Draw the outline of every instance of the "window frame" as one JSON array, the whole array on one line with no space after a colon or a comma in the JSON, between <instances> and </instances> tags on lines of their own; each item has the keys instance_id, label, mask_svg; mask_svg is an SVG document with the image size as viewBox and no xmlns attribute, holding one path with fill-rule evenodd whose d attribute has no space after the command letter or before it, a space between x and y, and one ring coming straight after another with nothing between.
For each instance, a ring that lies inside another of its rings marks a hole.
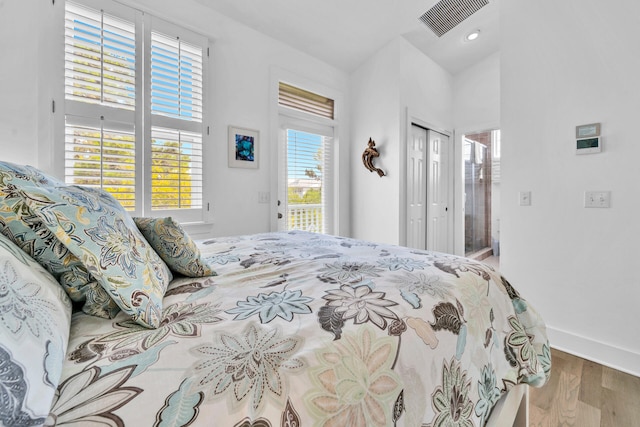
<instances>
[{"instance_id":1,"label":"window frame","mask_svg":"<svg viewBox=\"0 0 640 427\"><path fill-rule=\"evenodd\" d=\"M66 99L64 87L65 75L63 59L61 68L62 94L62 117L56 117L54 134L64 136L66 127L66 115L88 118L102 118L106 121L113 122L132 123L135 130L135 192L136 208L129 213L136 216L172 217L184 224L212 223L212 219L209 207L210 188L207 169L205 165L211 143L208 122L210 118L210 42L208 38L192 30L169 22L151 14L111 0L73 0L72 3L91 8L130 22L135 26L135 43L136 71L135 88L135 108L131 111L98 104L92 104ZM179 38L183 41L202 48L202 118L200 122L183 120L151 113L151 36L152 32ZM195 132L201 136L201 159L202 169L201 196L202 206L195 208L169 209L151 209L152 193L152 172L151 168L152 128L167 128L172 130ZM54 144L52 167L56 175L64 177L66 164L64 137L60 138L54 140L63 142ZM64 26L67 2L63 2L61 17Z\"/></svg>"}]
</instances>

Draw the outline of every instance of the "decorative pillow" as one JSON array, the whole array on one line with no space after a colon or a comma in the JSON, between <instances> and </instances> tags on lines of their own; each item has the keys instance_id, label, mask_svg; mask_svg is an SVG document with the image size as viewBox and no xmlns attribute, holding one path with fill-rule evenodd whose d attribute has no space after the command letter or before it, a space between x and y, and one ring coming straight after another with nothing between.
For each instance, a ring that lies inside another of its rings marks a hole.
<instances>
[{"instance_id":1,"label":"decorative pillow","mask_svg":"<svg viewBox=\"0 0 640 427\"><path fill-rule=\"evenodd\" d=\"M33 166L27 165L18 165L8 162L0 162L0 182L4 187L5 179L11 179L16 177L24 181L31 182L33 185L41 187L45 186L61 186L65 185L62 181L48 175Z\"/></svg>"},{"instance_id":2,"label":"decorative pillow","mask_svg":"<svg viewBox=\"0 0 640 427\"><path fill-rule=\"evenodd\" d=\"M212 276L216 274L203 259L197 246L180 225L170 217L162 218L149 218L133 217L135 223L146 239L165 262L171 270L188 277L199 277Z\"/></svg>"},{"instance_id":3,"label":"decorative pillow","mask_svg":"<svg viewBox=\"0 0 640 427\"><path fill-rule=\"evenodd\" d=\"M23 189L23 201L73 254L80 259L89 272L109 294L116 304L136 322L146 327L155 328L159 326L162 312L162 301L165 290L172 278L171 272L138 230L132 218L116 200L107 192L97 189L75 186L65 186L56 188Z\"/></svg>"},{"instance_id":4,"label":"decorative pillow","mask_svg":"<svg viewBox=\"0 0 640 427\"><path fill-rule=\"evenodd\" d=\"M32 213L24 203L20 192L23 187L39 188L43 187L64 186L64 184L54 178L48 177L31 166L20 166L5 162L0 162L0 232L43 266L63 287L74 302L83 303L82 310L88 314L106 318L113 318L121 310L108 294L89 273L77 257L70 252L42 222L40 218Z\"/></svg>"},{"instance_id":5,"label":"decorative pillow","mask_svg":"<svg viewBox=\"0 0 640 427\"><path fill-rule=\"evenodd\" d=\"M47 418L60 379L69 337L71 313L71 302L54 277L4 236L0 235L0 384L2 402L0 406L0 425L18 425L23 426L42 425Z\"/></svg>"}]
</instances>

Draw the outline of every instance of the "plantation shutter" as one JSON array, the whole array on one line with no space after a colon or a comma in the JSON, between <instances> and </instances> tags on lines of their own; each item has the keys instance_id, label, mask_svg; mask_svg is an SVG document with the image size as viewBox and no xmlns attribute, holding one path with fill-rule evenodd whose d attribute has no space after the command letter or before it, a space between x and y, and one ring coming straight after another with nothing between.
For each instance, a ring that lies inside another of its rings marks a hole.
<instances>
[{"instance_id":1,"label":"plantation shutter","mask_svg":"<svg viewBox=\"0 0 640 427\"><path fill-rule=\"evenodd\" d=\"M202 122L202 86L203 78L202 47L187 43L175 37L172 38L163 34L152 32L152 41L151 72L152 84L151 109L152 113L191 121Z\"/></svg>"},{"instance_id":2,"label":"plantation shutter","mask_svg":"<svg viewBox=\"0 0 640 427\"><path fill-rule=\"evenodd\" d=\"M133 10L115 7L128 20L104 11L70 2L65 3L65 142L64 147L65 169L65 183L101 188L110 193L128 210L133 211L141 207L136 202L136 130L135 126L136 90L136 42Z\"/></svg>"},{"instance_id":3,"label":"plantation shutter","mask_svg":"<svg viewBox=\"0 0 640 427\"><path fill-rule=\"evenodd\" d=\"M124 123L108 122L102 119L92 119L67 115L65 130L65 181L71 184L101 188L109 192L128 210L135 211L135 138L133 125Z\"/></svg>"},{"instance_id":4,"label":"plantation shutter","mask_svg":"<svg viewBox=\"0 0 640 427\"><path fill-rule=\"evenodd\" d=\"M173 214L179 209L186 221L200 221L203 205L203 75L203 54L207 40L189 33L189 41L185 40L184 31L176 32L174 26L163 21L153 20L155 28L151 33L151 89L150 94L151 116L151 195L149 208L153 211L164 211L163 214ZM186 213L190 209L192 214Z\"/></svg>"},{"instance_id":5,"label":"plantation shutter","mask_svg":"<svg viewBox=\"0 0 640 427\"><path fill-rule=\"evenodd\" d=\"M65 99L104 105L131 110L135 109L135 65L135 28L132 23L107 14L69 2L66 6L65 19Z\"/></svg>"},{"instance_id":6,"label":"plantation shutter","mask_svg":"<svg viewBox=\"0 0 640 427\"><path fill-rule=\"evenodd\" d=\"M169 129L152 128L152 137L151 157L152 165L152 209L169 209L202 208L202 183L203 179L202 150L202 138L200 134Z\"/></svg>"},{"instance_id":7,"label":"plantation shutter","mask_svg":"<svg viewBox=\"0 0 640 427\"><path fill-rule=\"evenodd\" d=\"M204 81L208 40L202 36L114 1L104 0L78 0L65 2L65 150L65 179L67 183L99 187L109 192L134 214L140 216L171 216L181 222L199 222L205 220L203 156Z\"/></svg>"}]
</instances>

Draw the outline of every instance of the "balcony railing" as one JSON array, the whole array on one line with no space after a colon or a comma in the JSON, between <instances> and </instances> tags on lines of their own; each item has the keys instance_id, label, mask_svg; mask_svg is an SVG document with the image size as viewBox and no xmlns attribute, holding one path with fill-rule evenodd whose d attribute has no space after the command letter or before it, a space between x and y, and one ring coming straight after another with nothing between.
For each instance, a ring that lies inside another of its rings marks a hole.
<instances>
[{"instance_id":1,"label":"balcony railing","mask_svg":"<svg viewBox=\"0 0 640 427\"><path fill-rule=\"evenodd\" d=\"M322 204L288 204L288 230L301 230L319 233L324 233L323 218L323 209Z\"/></svg>"}]
</instances>

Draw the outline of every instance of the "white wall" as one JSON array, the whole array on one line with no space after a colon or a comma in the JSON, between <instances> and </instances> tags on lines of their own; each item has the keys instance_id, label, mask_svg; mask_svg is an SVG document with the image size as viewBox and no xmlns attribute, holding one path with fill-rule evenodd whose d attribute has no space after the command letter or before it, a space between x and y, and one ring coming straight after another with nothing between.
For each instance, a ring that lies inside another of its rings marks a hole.
<instances>
[{"instance_id":1,"label":"white wall","mask_svg":"<svg viewBox=\"0 0 640 427\"><path fill-rule=\"evenodd\" d=\"M497 52L454 76L453 103L453 118L456 131L468 133L492 129L499 125L500 119L500 53Z\"/></svg>"},{"instance_id":2,"label":"white wall","mask_svg":"<svg viewBox=\"0 0 640 427\"><path fill-rule=\"evenodd\" d=\"M0 2L0 52L2 56L2 65L0 69L0 151L2 160L11 160L18 163L33 163L34 155L37 155L37 138L38 123L35 109L38 92L38 34L33 31L33 26L28 19L21 20L16 17L31 17L36 16L38 7L35 2L14 0ZM16 45L15 40L21 40L20 44Z\"/></svg>"},{"instance_id":3,"label":"white wall","mask_svg":"<svg viewBox=\"0 0 640 427\"><path fill-rule=\"evenodd\" d=\"M354 237L399 245L404 242L405 200L406 133L409 119L413 118L432 125L436 129L448 131L452 130L452 77L441 67L421 53L402 37L398 37L385 46L350 75L351 125L353 139L351 147L352 165L352 233ZM365 169L360 160L369 138L373 138L381 155L374 163L387 174L381 178Z\"/></svg>"},{"instance_id":4,"label":"white wall","mask_svg":"<svg viewBox=\"0 0 640 427\"><path fill-rule=\"evenodd\" d=\"M396 39L384 47L364 63L350 75L351 119L352 138L351 143L352 167L351 171L352 193L352 236L358 238L363 238L379 242L398 243L399 203L400 172L399 163L400 118L400 87L398 63L400 59L399 40ZM368 171L361 162L361 154L367 146L369 138L373 139L380 154L373 164L385 171L386 176L380 178L377 173Z\"/></svg>"},{"instance_id":5,"label":"white wall","mask_svg":"<svg viewBox=\"0 0 640 427\"><path fill-rule=\"evenodd\" d=\"M400 75L400 84L401 96L400 100L402 107L409 110L410 115L428 122L438 130L453 131L453 103L454 79L449 73L403 38L399 38L399 46L401 50Z\"/></svg>"},{"instance_id":6,"label":"white wall","mask_svg":"<svg viewBox=\"0 0 640 427\"><path fill-rule=\"evenodd\" d=\"M502 200L502 271L541 313L549 326L552 346L640 375L640 335L637 316L640 299L640 277L637 273L640 199L638 195L638 161L640 154L638 139L638 119L640 115L640 48L636 35L640 13L640 2L633 0L606 2L598 0L542 0L535 2L503 2L501 6L502 37L501 44L501 126L503 131ZM605 148L601 154L575 155L575 125L601 122ZM608 190L612 192L612 204L610 209L586 209L582 207L584 190ZM518 191L532 190L532 207L518 207Z\"/></svg>"},{"instance_id":7,"label":"white wall","mask_svg":"<svg viewBox=\"0 0 640 427\"><path fill-rule=\"evenodd\" d=\"M190 0L176 2L168 0L131 0L126 3L205 35L211 39L213 61L210 70L212 108L211 137L205 142L211 146L205 161L211 172L208 178L212 184L211 192L205 196L213 208L214 226L198 229L214 235L229 235L270 231L272 206L278 197L271 193L271 204L258 204L258 191L272 191L275 165L271 165L271 150L275 150L276 142L271 139L271 102L275 102L270 93L271 72L277 67L343 94L338 139L343 142L338 153L342 177L349 177L348 122L348 77L346 73L304 53L291 48ZM4 60L17 64L16 68L0 67L0 91L2 98L0 109L0 145L3 160L32 164L48 171L60 173L50 154L55 151L54 141L60 143L62 135L54 134L52 122L62 120L62 88L55 75L63 72L59 55L54 63L48 56L61 52L63 2L39 4L17 0L0 0L0 51ZM227 129L231 125L260 130L259 170L227 168ZM349 205L341 205L339 234L349 234ZM340 201L348 202L349 179L341 184ZM59 114L53 118L50 109L51 98L56 99ZM16 48L13 40L21 40Z\"/></svg>"}]
</instances>

